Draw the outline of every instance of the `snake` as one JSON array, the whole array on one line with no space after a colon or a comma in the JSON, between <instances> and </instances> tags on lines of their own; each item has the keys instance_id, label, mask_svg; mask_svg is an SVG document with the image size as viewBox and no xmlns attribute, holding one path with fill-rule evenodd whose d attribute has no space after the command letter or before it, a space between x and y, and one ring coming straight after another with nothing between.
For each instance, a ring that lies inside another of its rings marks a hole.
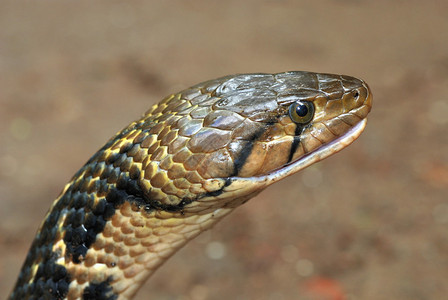
<instances>
[{"instance_id":1,"label":"snake","mask_svg":"<svg viewBox=\"0 0 448 300\"><path fill-rule=\"evenodd\" d=\"M148 278L169 258L184 245L270 185L311 165L343 149L357 139L364 130L372 104L372 94L365 81L350 76L300 71L272 74L261 73L232 75L204 82L168 96L110 139L71 179L51 206L39 228L19 274L16 284L9 296L9 300L28 299L131 299Z\"/></svg>"}]
</instances>

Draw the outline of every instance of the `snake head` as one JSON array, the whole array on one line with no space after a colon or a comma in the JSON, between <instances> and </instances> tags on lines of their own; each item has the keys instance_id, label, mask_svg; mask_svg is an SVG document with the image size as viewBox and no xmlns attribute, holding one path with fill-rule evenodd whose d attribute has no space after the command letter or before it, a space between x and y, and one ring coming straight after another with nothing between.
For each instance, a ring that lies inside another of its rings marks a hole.
<instances>
[{"instance_id":1,"label":"snake head","mask_svg":"<svg viewBox=\"0 0 448 300\"><path fill-rule=\"evenodd\" d=\"M183 207L193 201L220 198L244 198L293 173L340 150L355 140L364 129L367 115L371 108L372 95L366 83L359 79L347 76L304 72L287 72L276 74L245 74L225 77L199 84L176 94L171 95L149 110L137 126L148 133L139 144L147 150L140 177L147 196L163 206Z\"/></svg>"}]
</instances>

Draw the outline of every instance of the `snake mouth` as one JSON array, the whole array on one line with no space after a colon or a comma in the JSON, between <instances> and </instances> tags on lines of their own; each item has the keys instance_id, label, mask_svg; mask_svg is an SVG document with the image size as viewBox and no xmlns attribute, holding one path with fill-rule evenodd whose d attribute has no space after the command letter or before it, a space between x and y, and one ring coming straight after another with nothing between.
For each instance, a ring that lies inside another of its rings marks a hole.
<instances>
[{"instance_id":1,"label":"snake mouth","mask_svg":"<svg viewBox=\"0 0 448 300\"><path fill-rule=\"evenodd\" d=\"M355 141L365 129L367 122L367 118L364 118L344 134L330 142L305 155L299 159L288 164L266 175L252 178L257 181L264 181L270 184L298 172L314 163L319 161L340 151Z\"/></svg>"},{"instance_id":2,"label":"snake mouth","mask_svg":"<svg viewBox=\"0 0 448 300\"><path fill-rule=\"evenodd\" d=\"M322 146L294 161L275 170L270 173L261 176L245 177L232 177L227 179L228 184L220 187L220 192L225 192L215 198L224 198L228 197L232 198L237 195L247 195L252 196L268 186L284 178L294 174L303 169L315 163L340 151L355 141L361 134L365 128L367 123L367 117L361 120L344 134L330 142Z\"/></svg>"},{"instance_id":3,"label":"snake mouth","mask_svg":"<svg viewBox=\"0 0 448 300\"><path fill-rule=\"evenodd\" d=\"M315 163L340 151L355 141L365 129L367 122L367 118L364 118L345 133L332 141L320 147L296 160L273 171L265 175L249 177L231 177L228 185L222 187L220 191L228 192L232 195L241 194L250 194L256 192L256 193L270 185L284 178L294 174L303 169ZM225 192L223 195L216 198L225 197Z\"/></svg>"}]
</instances>

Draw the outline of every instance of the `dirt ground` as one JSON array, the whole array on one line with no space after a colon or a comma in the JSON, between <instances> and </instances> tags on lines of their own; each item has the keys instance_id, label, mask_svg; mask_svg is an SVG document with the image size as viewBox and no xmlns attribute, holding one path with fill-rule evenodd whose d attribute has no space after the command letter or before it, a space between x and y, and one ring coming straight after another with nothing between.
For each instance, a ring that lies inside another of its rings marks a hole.
<instances>
[{"instance_id":1,"label":"dirt ground","mask_svg":"<svg viewBox=\"0 0 448 300\"><path fill-rule=\"evenodd\" d=\"M353 75L365 79L374 93L374 103L367 128L359 140L339 154L271 187L185 247L157 272L139 292L136 299L192 300L215 299L311 299L315 300L370 299L448 299L448 285L448 1L331 0L321 1L132 1L2 1L0 6L0 299L4 298L12 287L36 230L49 206L75 171L111 136L165 95L205 80L235 73L305 70Z\"/></svg>"}]
</instances>

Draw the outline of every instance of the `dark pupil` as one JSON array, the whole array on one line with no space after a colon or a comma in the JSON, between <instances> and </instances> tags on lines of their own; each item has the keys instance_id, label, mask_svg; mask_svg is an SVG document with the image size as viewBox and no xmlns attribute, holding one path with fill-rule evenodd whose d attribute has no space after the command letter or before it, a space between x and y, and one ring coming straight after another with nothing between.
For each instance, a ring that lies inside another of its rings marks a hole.
<instances>
[{"instance_id":1,"label":"dark pupil","mask_svg":"<svg viewBox=\"0 0 448 300\"><path fill-rule=\"evenodd\" d=\"M303 117L307 115L308 113L308 109L307 105L303 104L298 104L296 108L296 114L301 117Z\"/></svg>"}]
</instances>

